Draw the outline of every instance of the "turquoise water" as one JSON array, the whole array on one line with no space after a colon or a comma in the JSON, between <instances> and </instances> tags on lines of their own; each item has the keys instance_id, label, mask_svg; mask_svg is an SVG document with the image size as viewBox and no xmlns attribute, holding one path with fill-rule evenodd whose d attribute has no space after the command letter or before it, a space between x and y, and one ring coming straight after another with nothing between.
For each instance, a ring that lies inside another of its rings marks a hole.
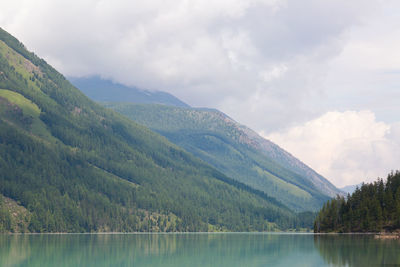
<instances>
[{"instance_id":1,"label":"turquoise water","mask_svg":"<svg viewBox=\"0 0 400 267\"><path fill-rule=\"evenodd\" d=\"M400 265L400 240L376 240L372 235L322 235L300 234L254 233L219 233L217 234L82 234L0 235L0 266L54 266L58 267L67 266L189 266L280 266L361 266Z\"/></svg>"}]
</instances>

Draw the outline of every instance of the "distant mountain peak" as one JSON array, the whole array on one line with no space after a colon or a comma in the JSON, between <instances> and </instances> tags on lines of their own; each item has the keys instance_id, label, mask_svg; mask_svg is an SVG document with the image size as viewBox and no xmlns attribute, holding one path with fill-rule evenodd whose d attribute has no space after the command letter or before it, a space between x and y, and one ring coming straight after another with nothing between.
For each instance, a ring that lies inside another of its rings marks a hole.
<instances>
[{"instance_id":1,"label":"distant mountain peak","mask_svg":"<svg viewBox=\"0 0 400 267\"><path fill-rule=\"evenodd\" d=\"M351 194L355 191L357 187L360 188L361 188L362 184L363 183L359 183L359 184L352 185L348 185L341 188L339 189L342 191L346 193L350 193Z\"/></svg>"},{"instance_id":2,"label":"distant mountain peak","mask_svg":"<svg viewBox=\"0 0 400 267\"><path fill-rule=\"evenodd\" d=\"M160 91L152 91L146 90L132 86L127 86L119 83L104 79L98 76L92 76L88 77L69 77L68 80L90 98L99 102L119 102L142 103L151 103L158 104L181 107L190 107L190 106L171 94Z\"/></svg>"}]
</instances>

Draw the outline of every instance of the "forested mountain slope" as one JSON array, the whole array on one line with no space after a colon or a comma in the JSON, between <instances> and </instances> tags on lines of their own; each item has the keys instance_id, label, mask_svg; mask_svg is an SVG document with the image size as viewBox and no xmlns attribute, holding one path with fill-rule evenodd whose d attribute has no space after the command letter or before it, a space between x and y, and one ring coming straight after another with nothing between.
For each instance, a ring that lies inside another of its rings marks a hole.
<instances>
[{"instance_id":1,"label":"forested mountain slope","mask_svg":"<svg viewBox=\"0 0 400 267\"><path fill-rule=\"evenodd\" d=\"M168 141L163 137L111 110L104 108L89 99L46 62L27 50L17 39L0 28L0 231L60 232L121 231L194 231L225 230L238 231L265 230L275 228L285 229L298 226L302 223L294 213L279 202L263 193L231 179ZM13 217L17 210L24 210L20 221Z\"/></svg>"},{"instance_id":2,"label":"forested mountain slope","mask_svg":"<svg viewBox=\"0 0 400 267\"><path fill-rule=\"evenodd\" d=\"M144 105L125 103L106 103L105 105L167 137L170 141L182 147L216 168L224 174L272 196L291 208L298 211L313 210L318 210L326 200L340 192L332 184L278 146L269 141L264 139L248 128L239 124L221 112L209 109L202 109L184 108L160 105Z\"/></svg>"}]
</instances>

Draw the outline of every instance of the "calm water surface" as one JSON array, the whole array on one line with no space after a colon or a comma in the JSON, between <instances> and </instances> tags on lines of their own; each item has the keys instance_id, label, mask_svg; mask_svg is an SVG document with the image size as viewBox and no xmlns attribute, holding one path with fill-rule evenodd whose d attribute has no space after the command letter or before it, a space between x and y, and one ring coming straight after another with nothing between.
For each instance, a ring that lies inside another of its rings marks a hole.
<instances>
[{"instance_id":1,"label":"calm water surface","mask_svg":"<svg viewBox=\"0 0 400 267\"><path fill-rule=\"evenodd\" d=\"M0 266L57 266L174 266L230 266L333 266L393 266L400 265L400 240L375 240L373 236L367 235L322 235L300 234L254 233L228 233L226 234L77 234L56 235L0 235Z\"/></svg>"}]
</instances>

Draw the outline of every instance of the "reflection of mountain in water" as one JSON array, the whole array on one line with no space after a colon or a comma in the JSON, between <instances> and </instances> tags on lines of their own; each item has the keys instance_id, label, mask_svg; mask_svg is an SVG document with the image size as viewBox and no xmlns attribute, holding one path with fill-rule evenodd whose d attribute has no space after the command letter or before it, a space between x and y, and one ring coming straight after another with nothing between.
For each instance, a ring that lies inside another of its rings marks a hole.
<instances>
[{"instance_id":1,"label":"reflection of mountain in water","mask_svg":"<svg viewBox=\"0 0 400 267\"><path fill-rule=\"evenodd\" d=\"M93 235L22 235L0 236L0 266L86 266L175 266L227 266L231 267L238 266L298 266L299 262L306 266L319 266L323 263L314 247L312 235L268 234L239 234L121 234L111 235L107 234Z\"/></svg>"},{"instance_id":2,"label":"reflection of mountain in water","mask_svg":"<svg viewBox=\"0 0 400 267\"><path fill-rule=\"evenodd\" d=\"M374 235L356 235L351 234L349 235L316 235L314 238L315 247L318 249L326 264L336 266L376 266L389 265L396 266L400 265L400 241L396 240L388 240L374 239Z\"/></svg>"},{"instance_id":3,"label":"reflection of mountain in water","mask_svg":"<svg viewBox=\"0 0 400 267\"><path fill-rule=\"evenodd\" d=\"M0 235L0 266L38 266L42 267L53 266L61 267L66 266L83 266L87 267L118 266L184 267L211 266L226 267L285 266L358 266L375 266L400 264L400 242L396 240L375 240L372 235L323 235L295 234L241 233L219 234L81 234L55 235Z\"/></svg>"}]
</instances>

